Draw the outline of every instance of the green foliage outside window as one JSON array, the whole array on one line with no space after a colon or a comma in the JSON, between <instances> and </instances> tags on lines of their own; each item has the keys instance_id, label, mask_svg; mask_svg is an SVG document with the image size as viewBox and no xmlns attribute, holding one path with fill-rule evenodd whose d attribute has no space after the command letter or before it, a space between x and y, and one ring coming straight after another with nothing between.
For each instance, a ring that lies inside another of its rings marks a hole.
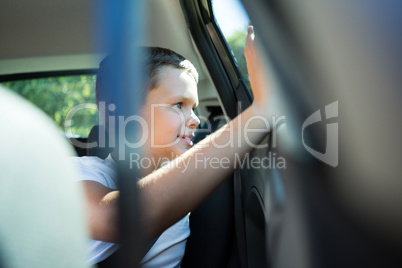
<instances>
[{"instance_id":1,"label":"green foliage outside window","mask_svg":"<svg viewBox=\"0 0 402 268\"><path fill-rule=\"evenodd\" d=\"M10 89L25 98L45 112L68 136L70 132L74 137L87 137L92 126L98 123L98 114L95 103L95 75L78 75L76 76L50 77L46 78L40 78L6 82L2 83L3 86ZM72 120L66 121L69 114ZM81 106L81 110L76 108ZM73 114L71 113L77 111Z\"/></svg>"},{"instance_id":2,"label":"green foliage outside window","mask_svg":"<svg viewBox=\"0 0 402 268\"><path fill-rule=\"evenodd\" d=\"M226 38L227 42L235 57L239 70L247 85L249 89L251 89L249 79L247 68L246 61L244 54L245 43L246 43L247 32L242 30L237 30L233 32L231 36L227 37Z\"/></svg>"}]
</instances>

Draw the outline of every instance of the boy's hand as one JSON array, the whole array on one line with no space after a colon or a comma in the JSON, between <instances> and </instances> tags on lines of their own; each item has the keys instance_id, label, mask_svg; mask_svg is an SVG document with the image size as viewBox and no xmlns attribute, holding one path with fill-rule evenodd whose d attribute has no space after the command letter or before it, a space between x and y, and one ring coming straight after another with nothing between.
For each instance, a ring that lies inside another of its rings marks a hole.
<instances>
[{"instance_id":1,"label":"boy's hand","mask_svg":"<svg viewBox=\"0 0 402 268\"><path fill-rule=\"evenodd\" d=\"M255 36L253 26L248 26L248 30L244 52L245 57L247 62L247 68L250 69L254 68L256 55L256 46L254 40L255 40Z\"/></svg>"},{"instance_id":2,"label":"boy's hand","mask_svg":"<svg viewBox=\"0 0 402 268\"><path fill-rule=\"evenodd\" d=\"M269 93L269 82L267 78L267 73L261 61L261 55L258 51L255 41L255 36L253 26L249 26L248 31L246 43L244 53L247 63L247 67L249 75L250 82L252 89L254 97L253 106L258 109L257 112L262 115L267 114L268 109Z\"/></svg>"}]
</instances>

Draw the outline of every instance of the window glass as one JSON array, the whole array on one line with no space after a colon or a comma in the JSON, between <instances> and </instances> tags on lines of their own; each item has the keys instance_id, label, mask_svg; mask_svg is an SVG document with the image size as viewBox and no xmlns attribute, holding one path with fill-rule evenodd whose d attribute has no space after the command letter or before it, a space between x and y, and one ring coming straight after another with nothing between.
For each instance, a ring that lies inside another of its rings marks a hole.
<instances>
[{"instance_id":1,"label":"window glass","mask_svg":"<svg viewBox=\"0 0 402 268\"><path fill-rule=\"evenodd\" d=\"M250 23L249 18L240 0L216 0L212 2L212 6L216 24L218 25L229 46L234 56L241 74L245 80L250 89L250 86L245 57L244 56L244 49L246 40L247 32L247 28Z\"/></svg>"},{"instance_id":2,"label":"window glass","mask_svg":"<svg viewBox=\"0 0 402 268\"><path fill-rule=\"evenodd\" d=\"M15 81L3 82L3 86L10 89L23 97L45 112L59 127L65 133L67 137L87 137L93 125L98 124L98 113L95 102L95 87L96 75L76 75L74 76L65 76L41 78L29 79Z\"/></svg>"}]
</instances>

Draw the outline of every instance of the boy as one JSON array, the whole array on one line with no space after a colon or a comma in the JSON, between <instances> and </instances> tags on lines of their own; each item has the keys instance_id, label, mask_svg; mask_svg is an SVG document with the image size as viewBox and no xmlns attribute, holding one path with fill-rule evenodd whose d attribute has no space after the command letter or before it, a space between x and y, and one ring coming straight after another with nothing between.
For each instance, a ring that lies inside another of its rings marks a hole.
<instances>
[{"instance_id":1,"label":"boy","mask_svg":"<svg viewBox=\"0 0 402 268\"><path fill-rule=\"evenodd\" d=\"M258 144L268 131L267 125L260 120L253 120L253 117L266 115L268 111L266 105L269 93L264 78L265 74L261 67L255 49L253 28L249 26L245 52L246 60L254 95L254 103L235 119L193 147L191 142L196 128L200 122L194 112L198 104L197 89L198 76L192 64L179 55L169 50L157 48L150 48L147 66L149 75L148 92L141 110L141 115L147 123L151 124L149 137L142 148L143 156L158 164L162 158L172 160L166 168L151 167L141 170L143 177L138 183L142 206L145 238L149 241L162 234L141 262L143 267L175 267L179 265L184 254L185 244L189 231L187 214L194 209L210 194L216 189L233 170L235 166L235 155L242 157L252 149L251 144ZM119 193L116 189L114 167L116 158L116 151L103 161L98 158L88 157L78 159L82 171L82 178L87 198L91 234L92 238L90 264L96 263L106 258L116 250L117 234L117 210L116 203ZM213 169L205 165L196 165L201 156L205 159L215 157L228 160L232 168ZM102 73L103 67L101 63L97 85L97 102L106 101L107 107L107 96L104 100L101 92L111 92L103 88ZM230 138L238 143L234 146L221 149L215 148L214 144L226 144ZM265 130L256 132L244 132L246 123L249 129ZM108 120L103 120L107 130Z\"/></svg>"}]
</instances>

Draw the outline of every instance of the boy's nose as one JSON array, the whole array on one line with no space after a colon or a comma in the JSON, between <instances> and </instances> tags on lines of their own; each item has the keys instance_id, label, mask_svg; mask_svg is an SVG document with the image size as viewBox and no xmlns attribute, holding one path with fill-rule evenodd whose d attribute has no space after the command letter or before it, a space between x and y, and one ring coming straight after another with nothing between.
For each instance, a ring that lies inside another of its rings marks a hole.
<instances>
[{"instance_id":1,"label":"boy's nose","mask_svg":"<svg viewBox=\"0 0 402 268\"><path fill-rule=\"evenodd\" d=\"M192 128L196 128L200 123L200 121L196 114L193 112L192 112L190 117L187 119L186 123L186 127Z\"/></svg>"}]
</instances>

